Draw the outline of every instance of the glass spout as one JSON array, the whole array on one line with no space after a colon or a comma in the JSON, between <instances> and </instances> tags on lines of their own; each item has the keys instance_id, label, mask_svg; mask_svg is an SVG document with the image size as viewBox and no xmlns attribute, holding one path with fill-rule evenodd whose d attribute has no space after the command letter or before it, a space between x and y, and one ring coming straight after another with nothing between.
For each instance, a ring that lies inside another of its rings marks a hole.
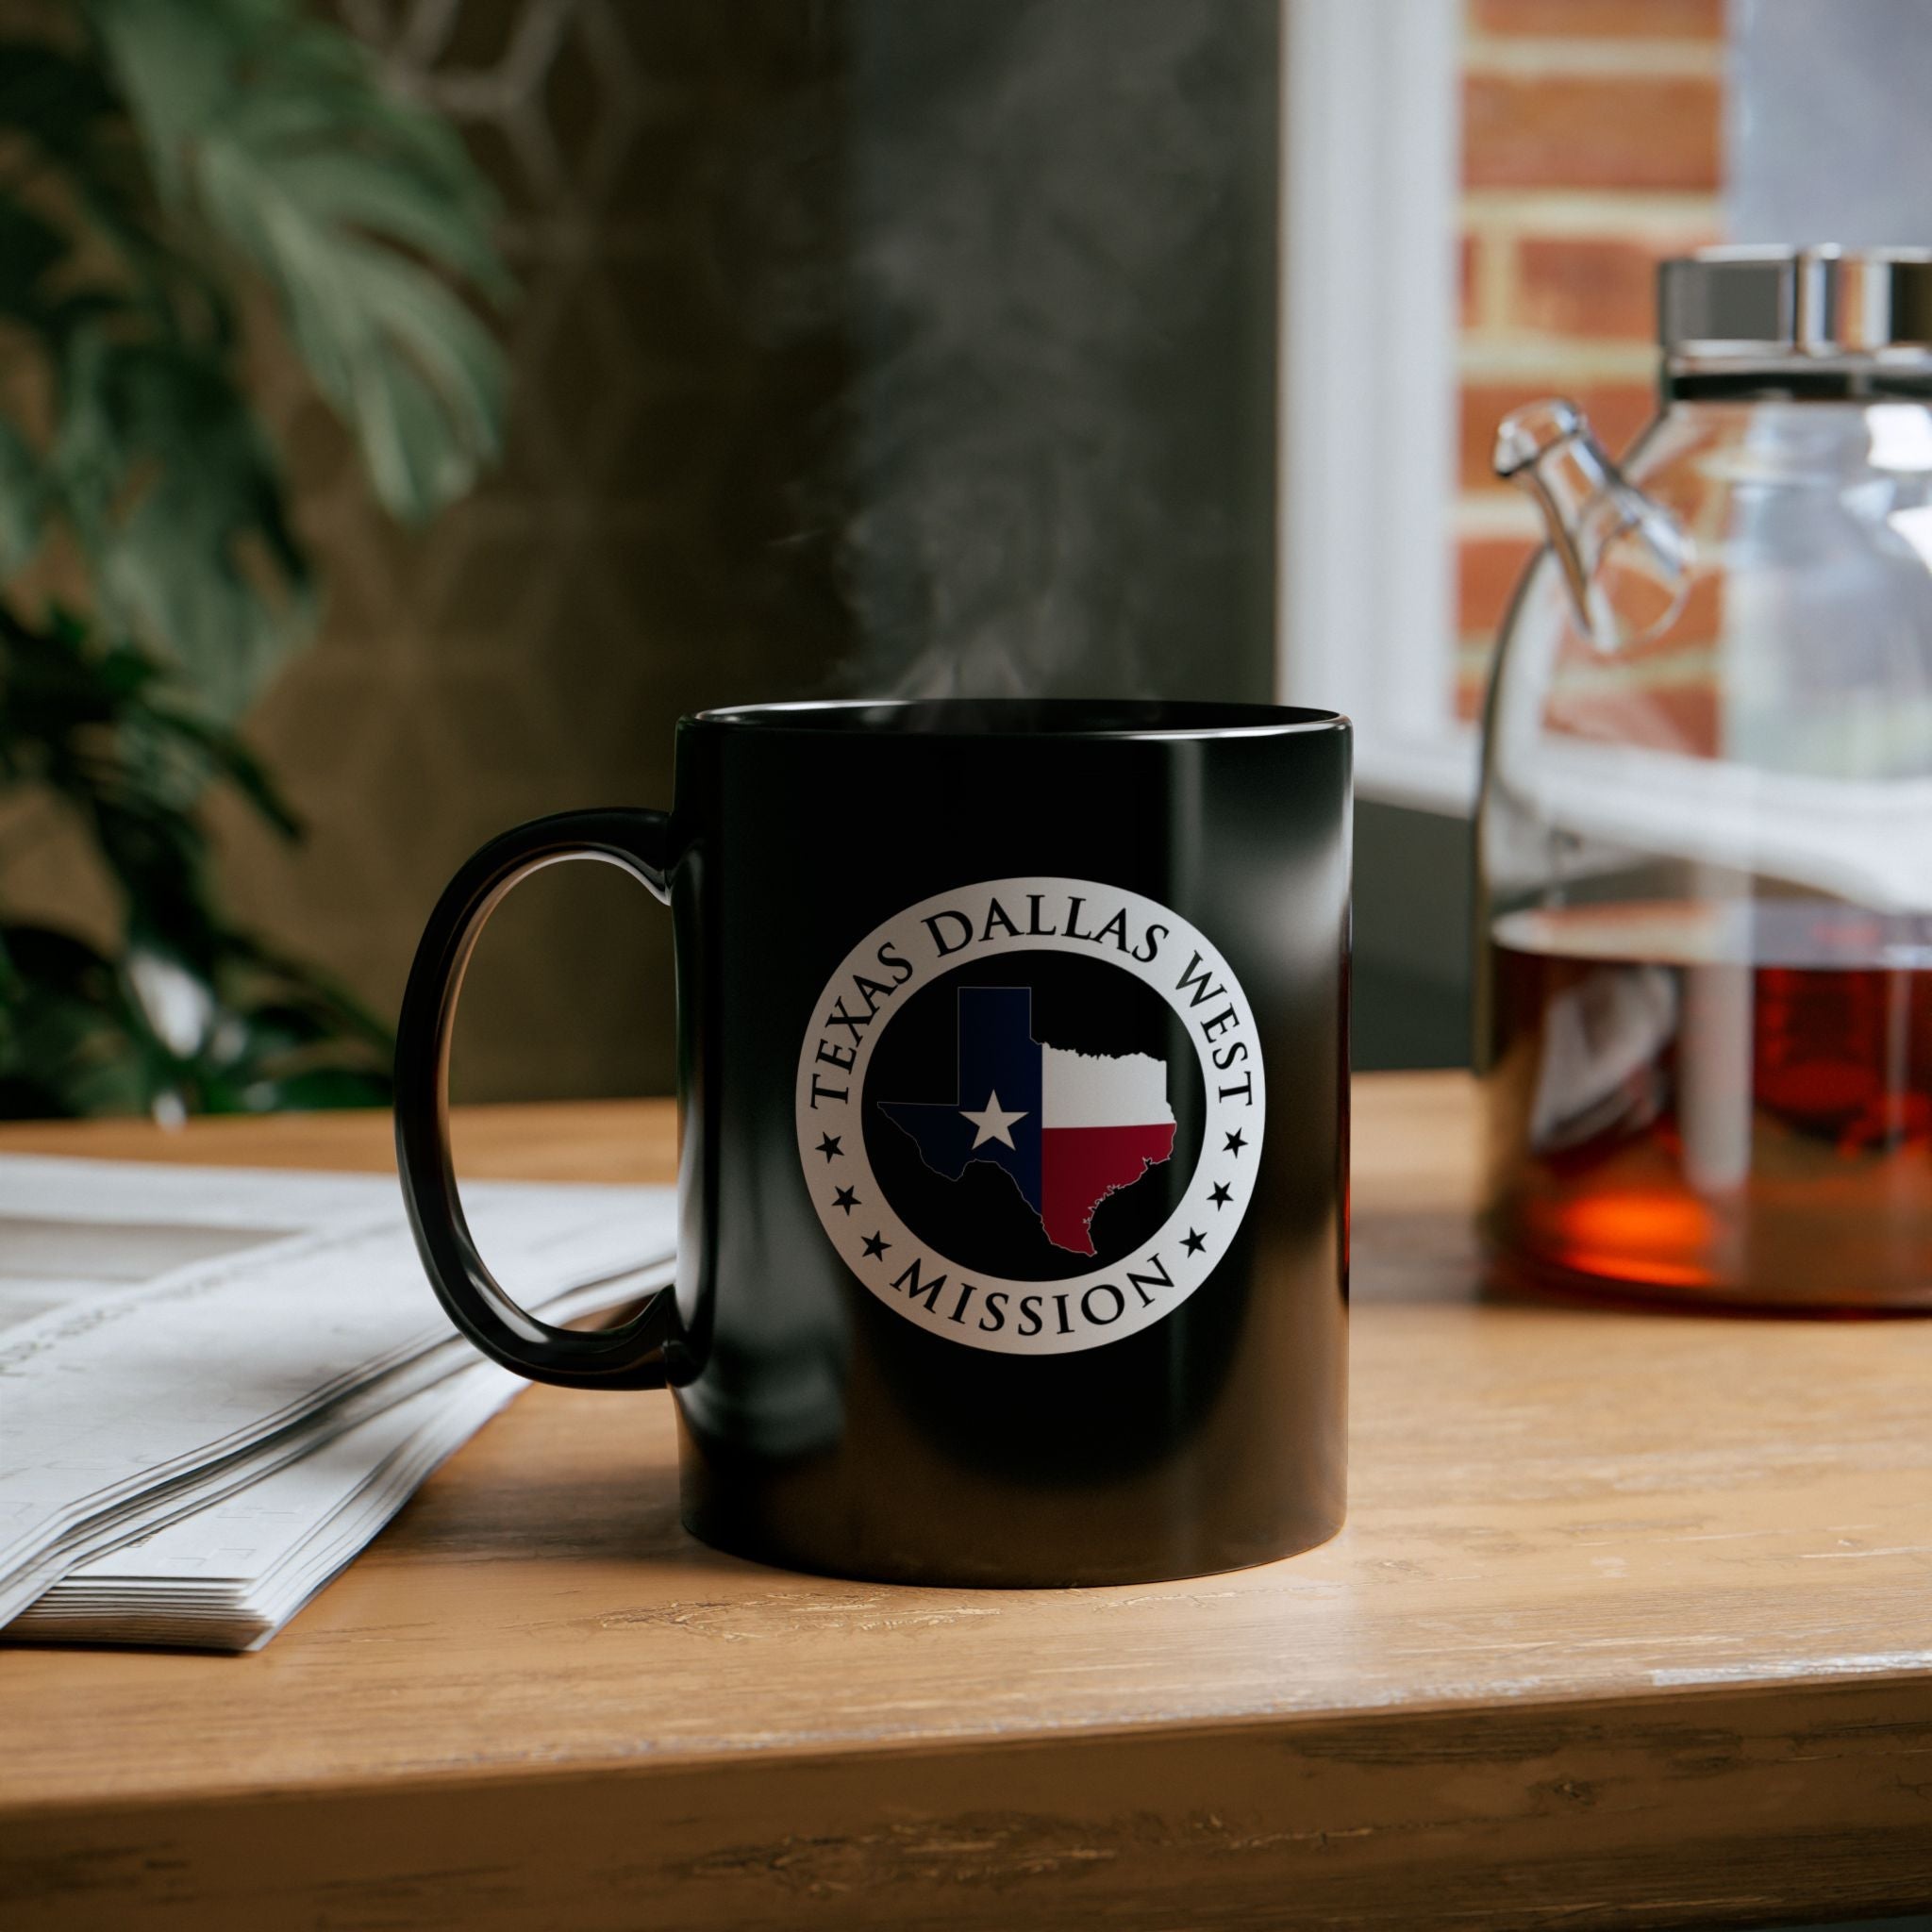
<instances>
[{"instance_id":1,"label":"glass spout","mask_svg":"<svg viewBox=\"0 0 1932 1932\"><path fill-rule=\"evenodd\" d=\"M1496 475L1524 488L1539 504L1582 632L1602 651L1608 652L1657 636L1675 620L1689 591L1692 556L1691 539L1675 515L1627 482L1596 439L1583 413L1570 401L1553 397L1513 410L1499 425L1493 459Z\"/></svg>"}]
</instances>

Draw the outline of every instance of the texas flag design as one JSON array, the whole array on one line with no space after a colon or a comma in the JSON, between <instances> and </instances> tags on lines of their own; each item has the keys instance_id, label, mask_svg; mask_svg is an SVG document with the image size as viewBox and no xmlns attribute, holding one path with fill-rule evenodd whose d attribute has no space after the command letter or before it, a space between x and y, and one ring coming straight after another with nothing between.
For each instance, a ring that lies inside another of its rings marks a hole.
<instances>
[{"instance_id":1,"label":"texas flag design","mask_svg":"<svg viewBox=\"0 0 1932 1932\"><path fill-rule=\"evenodd\" d=\"M958 1180L971 1161L988 1161L1008 1174L1055 1246L1079 1255L1095 1255L1090 1224L1101 1201L1171 1158L1177 1125L1167 1097L1165 1062L1147 1054L1087 1055L1044 1044L1032 1037L1030 988L966 988L958 993L958 1074L955 1098L943 1101L880 1101L881 1111L915 1141L926 1165L946 1179Z\"/></svg>"}]
</instances>

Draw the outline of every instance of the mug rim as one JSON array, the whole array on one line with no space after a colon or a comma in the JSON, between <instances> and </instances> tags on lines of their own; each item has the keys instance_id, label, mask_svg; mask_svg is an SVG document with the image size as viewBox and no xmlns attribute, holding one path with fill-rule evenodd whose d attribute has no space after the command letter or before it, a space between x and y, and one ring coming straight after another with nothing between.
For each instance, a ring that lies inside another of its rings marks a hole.
<instances>
[{"instance_id":1,"label":"mug rim","mask_svg":"<svg viewBox=\"0 0 1932 1932\"><path fill-rule=\"evenodd\" d=\"M685 716L679 726L841 736L870 733L928 737L1179 741L1302 736L1352 729L1346 714L1317 708L1205 700L1125 698L855 698L778 702L717 708Z\"/></svg>"}]
</instances>

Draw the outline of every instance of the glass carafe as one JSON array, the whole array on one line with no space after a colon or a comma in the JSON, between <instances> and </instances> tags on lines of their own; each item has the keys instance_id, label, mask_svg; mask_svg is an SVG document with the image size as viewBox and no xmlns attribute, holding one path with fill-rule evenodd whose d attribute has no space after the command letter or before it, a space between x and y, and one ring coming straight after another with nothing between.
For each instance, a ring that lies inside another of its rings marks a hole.
<instances>
[{"instance_id":1,"label":"glass carafe","mask_svg":"<svg viewBox=\"0 0 1932 1932\"><path fill-rule=\"evenodd\" d=\"M1488 1112L1487 1237L1500 1275L1532 1289L1698 1303L1854 1310L1932 1307L1932 259L1821 250L1709 252L1662 269L1663 408L1620 469L1568 404L1535 404L1502 425L1496 465L1540 502L1550 541L1528 567L1502 635L1488 700L1478 837L1478 1060Z\"/></svg>"}]
</instances>

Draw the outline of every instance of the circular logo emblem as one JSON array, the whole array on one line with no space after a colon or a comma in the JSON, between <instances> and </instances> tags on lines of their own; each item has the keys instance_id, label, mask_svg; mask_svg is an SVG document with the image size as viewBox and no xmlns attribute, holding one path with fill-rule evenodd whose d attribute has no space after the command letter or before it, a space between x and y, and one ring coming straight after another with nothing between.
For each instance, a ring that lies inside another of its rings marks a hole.
<instances>
[{"instance_id":1,"label":"circular logo emblem","mask_svg":"<svg viewBox=\"0 0 1932 1932\"><path fill-rule=\"evenodd\" d=\"M1252 1011L1227 962L1203 935L1157 901L1091 881L1023 876L967 887L912 905L856 944L825 988L800 1053L794 1110L803 1174L827 1236L866 1289L906 1319L960 1344L1005 1354L1058 1354L1104 1345L1158 1322L1207 1282L1239 1229L1254 1191L1266 1114L1263 1066Z\"/></svg>"}]
</instances>

